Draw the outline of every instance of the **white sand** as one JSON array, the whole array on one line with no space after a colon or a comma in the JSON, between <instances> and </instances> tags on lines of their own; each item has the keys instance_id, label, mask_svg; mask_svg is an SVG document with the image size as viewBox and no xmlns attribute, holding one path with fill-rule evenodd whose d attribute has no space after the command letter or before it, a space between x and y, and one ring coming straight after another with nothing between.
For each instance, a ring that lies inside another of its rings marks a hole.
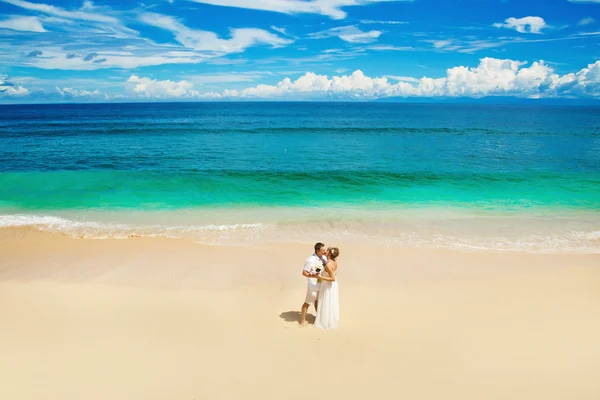
<instances>
[{"instance_id":1,"label":"white sand","mask_svg":"<svg viewBox=\"0 0 600 400\"><path fill-rule=\"evenodd\" d=\"M344 398L455 399L600 400L600 255L541 255L435 251L340 244L341 327L336 331L321 331L311 326L302 329L297 322L306 282L300 275L303 261L311 252L311 245L283 244L266 248L204 246L185 240L147 239L115 240L77 240L27 229L0 229L0 399L114 400L125 399L267 399Z\"/></svg>"}]
</instances>

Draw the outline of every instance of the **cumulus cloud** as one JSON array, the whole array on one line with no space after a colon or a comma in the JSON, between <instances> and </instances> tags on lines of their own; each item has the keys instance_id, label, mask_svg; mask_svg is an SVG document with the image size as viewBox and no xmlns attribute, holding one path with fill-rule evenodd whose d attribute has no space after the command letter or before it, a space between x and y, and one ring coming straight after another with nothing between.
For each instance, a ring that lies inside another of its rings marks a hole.
<instances>
[{"instance_id":1,"label":"cumulus cloud","mask_svg":"<svg viewBox=\"0 0 600 400\"><path fill-rule=\"evenodd\" d=\"M389 97L419 98L446 98L465 97L478 98L490 96L510 96L526 98L555 97L591 98L600 99L600 60L574 72L562 75L557 74L552 67L543 61L528 62L506 59L482 58L477 66L458 66L449 68L442 77L416 77L397 75L390 75L383 77L371 77L358 70L346 75L329 76L308 72L294 80L287 77L272 85L260 84L240 89L227 89L219 91L201 92L198 87L206 87L216 80L221 84L256 80L267 74L259 71L249 73L243 78L225 75L196 76L186 80L159 80L132 74L125 83L125 90L122 95L113 96L109 99L178 100L192 100L273 99L282 100L321 99L366 100ZM57 87L55 94L61 98L82 101L109 98L98 90L75 89L69 85ZM30 92L22 86L8 82L8 77L0 80L0 96L27 96Z\"/></svg>"},{"instance_id":2,"label":"cumulus cloud","mask_svg":"<svg viewBox=\"0 0 600 400\"><path fill-rule=\"evenodd\" d=\"M342 7L366 5L374 3L390 1L411 1L409 0L250 0L191 0L200 3L221 6L233 7L276 12L288 14L308 13L319 14L330 17L334 19L342 19L346 17L346 12L342 11Z\"/></svg>"},{"instance_id":3,"label":"cumulus cloud","mask_svg":"<svg viewBox=\"0 0 600 400\"><path fill-rule=\"evenodd\" d=\"M548 28L549 27L546 23L543 18L535 16L529 16L521 18L515 18L513 17L506 19L504 23L497 23L493 24L494 27L501 28L505 28L514 29L518 32L523 33L541 33L542 29Z\"/></svg>"},{"instance_id":4,"label":"cumulus cloud","mask_svg":"<svg viewBox=\"0 0 600 400\"><path fill-rule=\"evenodd\" d=\"M34 32L40 33L47 32L42 25L40 21L37 17L29 16L14 16L0 21L0 29L8 29L17 31Z\"/></svg>"},{"instance_id":5,"label":"cumulus cloud","mask_svg":"<svg viewBox=\"0 0 600 400\"><path fill-rule=\"evenodd\" d=\"M235 53L244 51L246 48L262 44L270 45L273 47L281 47L286 45L292 43L292 40L282 38L265 30L256 28L247 28L231 29L231 39L221 39L213 32L188 28L175 18L157 13L143 13L140 17L141 21L147 24L164 29L173 33L177 41L186 47L198 51L206 51L224 53Z\"/></svg>"},{"instance_id":6,"label":"cumulus cloud","mask_svg":"<svg viewBox=\"0 0 600 400\"><path fill-rule=\"evenodd\" d=\"M560 91L564 94L575 96L587 96L600 97L600 61L596 61L596 62L587 66L576 73L570 73L558 78L552 83L551 90Z\"/></svg>"},{"instance_id":7,"label":"cumulus cloud","mask_svg":"<svg viewBox=\"0 0 600 400\"><path fill-rule=\"evenodd\" d=\"M322 39L332 37L338 37L342 40L351 43L370 43L376 41L377 39L382 33L381 31L375 30L365 32L353 25L351 26L345 26L332 28L327 30L309 34L308 37L314 39Z\"/></svg>"},{"instance_id":8,"label":"cumulus cloud","mask_svg":"<svg viewBox=\"0 0 600 400\"><path fill-rule=\"evenodd\" d=\"M445 76L440 78L424 77L419 78L400 76L390 76L393 82L386 77L370 77L358 70L349 75L335 76L330 77L309 72L294 80L286 77L275 85L261 84L240 90L226 90L219 92L199 93L189 81L159 81L133 76L127 82L136 86L132 90L143 97L160 99L164 98L257 99L302 99L315 98L346 99L371 99L387 97L470 97L477 98L489 96L544 97L577 96L600 98L600 60L577 72L560 76L548 65L541 61L534 62L529 65L525 62L507 59L482 58L476 67L459 66L448 69Z\"/></svg>"},{"instance_id":9,"label":"cumulus cloud","mask_svg":"<svg viewBox=\"0 0 600 400\"><path fill-rule=\"evenodd\" d=\"M0 78L0 97L11 96L25 96L29 94L28 90L22 86L13 84L5 78Z\"/></svg>"}]
</instances>

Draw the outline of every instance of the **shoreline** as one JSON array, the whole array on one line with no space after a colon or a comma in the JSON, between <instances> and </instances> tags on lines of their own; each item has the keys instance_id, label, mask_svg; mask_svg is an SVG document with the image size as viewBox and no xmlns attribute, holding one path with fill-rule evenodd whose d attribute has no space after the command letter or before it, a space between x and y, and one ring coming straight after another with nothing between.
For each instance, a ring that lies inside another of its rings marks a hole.
<instances>
[{"instance_id":1,"label":"shoreline","mask_svg":"<svg viewBox=\"0 0 600 400\"><path fill-rule=\"evenodd\" d=\"M349 208L258 207L250 208L153 210L0 210L0 229L35 229L43 232L63 234L73 238L98 239L118 239L148 237L160 237L172 239L186 239L209 245L259 246L266 243L304 243L309 239L318 237L330 242L367 243L377 246L417 248L433 250L438 249L519 253L564 254L600 254L600 212L589 210L557 209L509 210L486 210L436 207L372 209L359 207Z\"/></svg>"}]
</instances>

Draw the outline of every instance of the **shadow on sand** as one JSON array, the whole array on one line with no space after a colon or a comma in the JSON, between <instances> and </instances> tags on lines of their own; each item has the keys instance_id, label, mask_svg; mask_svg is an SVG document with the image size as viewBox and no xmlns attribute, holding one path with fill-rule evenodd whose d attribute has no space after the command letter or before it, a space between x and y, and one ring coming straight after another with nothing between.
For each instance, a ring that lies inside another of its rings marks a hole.
<instances>
[{"instance_id":1,"label":"shadow on sand","mask_svg":"<svg viewBox=\"0 0 600 400\"><path fill-rule=\"evenodd\" d=\"M299 324L300 322L301 316L301 312L299 311L287 311L289 312L284 312L279 315L280 318L287 322L295 322ZM310 324L314 324L315 320L315 316L311 314L307 314L307 322Z\"/></svg>"}]
</instances>

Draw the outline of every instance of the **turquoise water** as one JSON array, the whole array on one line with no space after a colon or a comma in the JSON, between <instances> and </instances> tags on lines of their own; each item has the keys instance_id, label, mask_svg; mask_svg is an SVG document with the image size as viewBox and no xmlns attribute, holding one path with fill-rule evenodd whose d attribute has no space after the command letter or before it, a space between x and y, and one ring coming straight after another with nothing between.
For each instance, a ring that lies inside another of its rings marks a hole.
<instances>
[{"instance_id":1,"label":"turquoise water","mask_svg":"<svg viewBox=\"0 0 600 400\"><path fill-rule=\"evenodd\" d=\"M482 213L503 231L502 222L520 226L524 218L539 230L524 229L521 235L511 233L512 241L532 236L584 235L595 249L600 209L600 108L472 105L430 105L355 103L174 103L160 104L0 106L0 226L31 224L50 227L49 218L61 229L98 235L100 231L131 233L195 232L240 230L240 237L249 233L245 230L276 225L280 235L283 225L309 223L313 215L323 215L333 229L346 235L370 232L372 237L399 237L403 235L461 237L482 236ZM491 240L507 240L507 235L485 229ZM419 232L424 223L428 232Z\"/></svg>"},{"instance_id":2,"label":"turquoise water","mask_svg":"<svg viewBox=\"0 0 600 400\"><path fill-rule=\"evenodd\" d=\"M597 210L600 205L600 180L596 177L573 173L556 174L547 172L497 173L440 173L420 172L400 173L369 171L342 172L338 171L295 172L237 171L208 171L169 173L145 171L87 171L7 172L0 174L0 205L28 210L77 209L99 208L108 209L131 208L154 209L172 209L194 207L280 206L300 206L307 207L361 205L365 207L378 207L390 205L409 206L446 205L497 210L546 206Z\"/></svg>"}]
</instances>

